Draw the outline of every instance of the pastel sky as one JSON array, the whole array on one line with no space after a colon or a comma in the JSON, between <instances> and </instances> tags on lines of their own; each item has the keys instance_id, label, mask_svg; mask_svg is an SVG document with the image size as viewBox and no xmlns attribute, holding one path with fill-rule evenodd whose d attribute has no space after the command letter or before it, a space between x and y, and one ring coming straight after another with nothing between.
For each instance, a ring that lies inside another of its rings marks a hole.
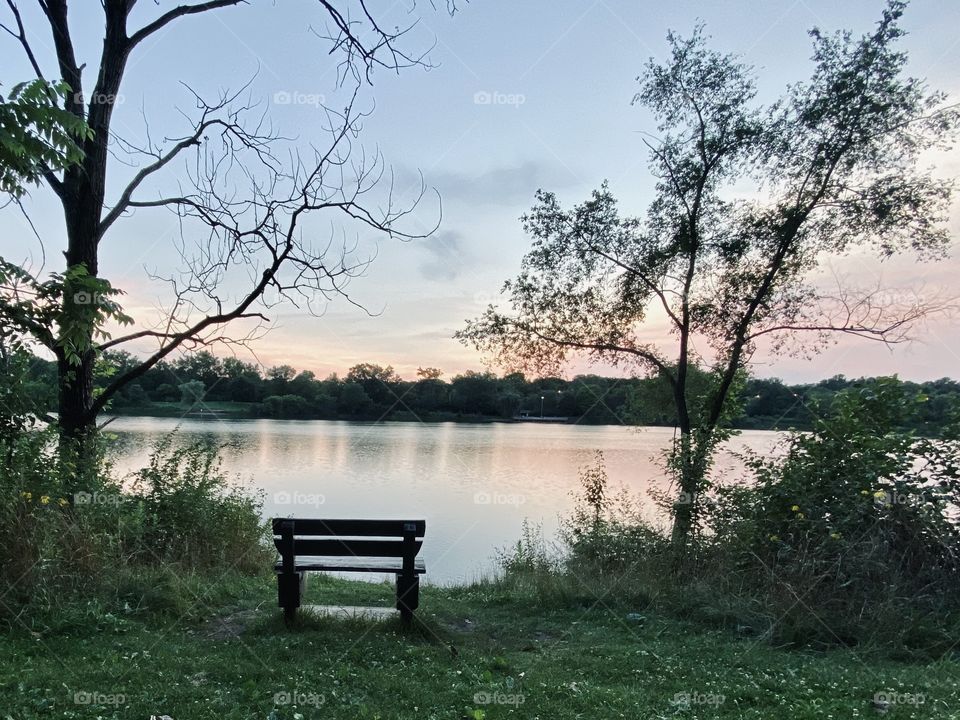
<instances>
[{"instance_id":1,"label":"pastel sky","mask_svg":"<svg viewBox=\"0 0 960 720\"><path fill-rule=\"evenodd\" d=\"M404 243L359 236L360 248L377 254L366 275L350 284L351 295L369 314L344 301L331 302L319 318L289 304L271 308L272 331L252 344L257 358L267 365L286 363L324 375L364 361L391 364L407 378L421 365L439 366L449 375L481 365L481 356L451 338L466 318L476 316L517 268L530 243L518 221L539 187L554 190L567 205L581 200L606 178L627 213L643 214L653 185L639 131L653 129L647 113L630 104L645 60L665 56L667 29L687 33L701 19L717 49L739 53L758 70L761 99L772 99L789 83L805 79L810 72L808 28L868 30L882 11L881 0L745 0L652 2L632 0L473 0L452 18L422 0L411 14L408 0L400 0L388 11L398 25L420 16L420 25L406 40L412 48L429 49L434 69L375 74L373 87L362 88L358 106L372 110L359 141L369 149L378 148L393 169L400 199L413 197L418 171L442 198L442 224L432 238ZM181 113L194 111L187 85L206 97L250 82L250 95L261 102L276 128L305 147L325 141L320 100L337 108L345 99L336 82L336 58L312 29L322 28L324 15L315 1L254 2L182 20L137 50L131 61L114 117L114 129L126 139L143 139L146 116L153 139L182 135L189 129ZM960 375L960 339L956 318L942 318L919 330L917 342L891 350L861 341L842 341L814 358L757 358L756 373L804 382L842 373L852 376L897 373L914 380ZM128 292L122 304L135 318L149 320L166 297L164 285L150 282L146 271L165 273L176 265L177 222L164 210L142 210L115 225L101 247L101 274ZM904 18L912 72L955 97L960 95L960 4L953 0L915 0ZM33 269L59 270L64 233L55 202L40 188L26 202L44 249L14 207L0 211L0 254L15 260L30 260ZM938 265L920 265L909 258L880 263L866 256L837 259L828 269L864 286L884 282L893 292L950 293L960 272L957 254ZM92 82L103 27L99 2L84 0L72 3L73 35L83 49L87 84ZM0 40L3 88L31 74L10 38ZM53 73L50 44L28 3L21 3L42 62ZM410 222L420 232L435 220L440 206L431 194ZM958 175L960 155L953 153L929 159L944 178ZM142 1L134 18L137 25L175 3ZM131 170L115 164L107 193L114 199ZM176 188L186 170L177 164L157 184L157 190ZM653 324L644 335L663 339L664 327ZM960 215L954 212L951 231L960 231Z\"/></svg>"}]
</instances>

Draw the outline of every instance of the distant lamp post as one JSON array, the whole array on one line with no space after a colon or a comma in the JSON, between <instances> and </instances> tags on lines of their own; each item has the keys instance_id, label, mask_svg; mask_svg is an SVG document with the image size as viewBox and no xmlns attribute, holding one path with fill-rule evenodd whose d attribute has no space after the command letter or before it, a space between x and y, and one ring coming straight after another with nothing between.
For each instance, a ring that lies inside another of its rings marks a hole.
<instances>
[{"instance_id":1,"label":"distant lamp post","mask_svg":"<svg viewBox=\"0 0 960 720\"><path fill-rule=\"evenodd\" d=\"M541 419L545 418L544 417L544 396L541 396Z\"/></svg>"}]
</instances>

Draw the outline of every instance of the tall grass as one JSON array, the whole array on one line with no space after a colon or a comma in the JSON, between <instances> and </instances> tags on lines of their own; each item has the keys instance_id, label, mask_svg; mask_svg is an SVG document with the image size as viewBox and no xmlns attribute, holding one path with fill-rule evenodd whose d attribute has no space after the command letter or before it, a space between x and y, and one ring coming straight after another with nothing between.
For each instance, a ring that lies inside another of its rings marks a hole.
<instances>
[{"instance_id":1,"label":"tall grass","mask_svg":"<svg viewBox=\"0 0 960 720\"><path fill-rule=\"evenodd\" d=\"M232 576L266 573L273 553L267 546L265 525L261 517L262 498L222 473L217 446L206 442L181 444L173 434L155 445L147 465L129 478L118 478L100 455L96 467L81 476L84 489L67 493L59 471L58 443L51 431L29 431L7 442L3 471L0 475L0 495L7 499L0 507L0 617L10 622L46 621L75 612L78 607L135 610L147 607L176 609L197 593L195 577L204 577L207 585Z\"/></svg>"}]
</instances>

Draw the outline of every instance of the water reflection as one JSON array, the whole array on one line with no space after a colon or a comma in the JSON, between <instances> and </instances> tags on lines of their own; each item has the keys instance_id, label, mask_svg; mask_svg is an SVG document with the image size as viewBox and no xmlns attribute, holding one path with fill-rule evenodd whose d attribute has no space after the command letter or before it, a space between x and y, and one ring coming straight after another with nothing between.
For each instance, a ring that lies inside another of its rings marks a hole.
<instances>
[{"instance_id":1,"label":"water reflection","mask_svg":"<svg viewBox=\"0 0 960 720\"><path fill-rule=\"evenodd\" d=\"M520 424L390 423L380 424L333 421L209 420L119 417L109 428L117 435L115 465L122 473L143 466L152 444L176 428L181 442L207 436L224 445L224 469L266 492L265 513L269 516L325 517L422 517L427 519L427 536L423 551L431 583L464 582L491 571L494 551L517 540L524 517L543 525L545 533L554 533L560 516L571 509L571 492L578 488L578 468L592 461L594 450L603 450L610 478L639 494L666 484L657 458L673 437L671 428ZM716 466L720 477L737 478L741 467L734 454L747 446L763 453L772 447L779 434L752 430L732 440Z\"/></svg>"}]
</instances>

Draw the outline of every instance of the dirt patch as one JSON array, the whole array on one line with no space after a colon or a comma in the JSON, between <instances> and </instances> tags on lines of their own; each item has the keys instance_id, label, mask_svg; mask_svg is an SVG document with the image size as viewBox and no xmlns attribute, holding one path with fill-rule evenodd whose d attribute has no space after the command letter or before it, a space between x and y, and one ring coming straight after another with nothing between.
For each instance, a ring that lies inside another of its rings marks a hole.
<instances>
[{"instance_id":1,"label":"dirt patch","mask_svg":"<svg viewBox=\"0 0 960 720\"><path fill-rule=\"evenodd\" d=\"M468 618L452 620L443 622L443 626L451 631L459 633L473 633L476 629L476 624Z\"/></svg>"},{"instance_id":2,"label":"dirt patch","mask_svg":"<svg viewBox=\"0 0 960 720\"><path fill-rule=\"evenodd\" d=\"M204 635L208 638L214 640L228 640L239 636L248 628L259 615L258 610L243 610L212 619L207 623L204 629Z\"/></svg>"}]
</instances>

